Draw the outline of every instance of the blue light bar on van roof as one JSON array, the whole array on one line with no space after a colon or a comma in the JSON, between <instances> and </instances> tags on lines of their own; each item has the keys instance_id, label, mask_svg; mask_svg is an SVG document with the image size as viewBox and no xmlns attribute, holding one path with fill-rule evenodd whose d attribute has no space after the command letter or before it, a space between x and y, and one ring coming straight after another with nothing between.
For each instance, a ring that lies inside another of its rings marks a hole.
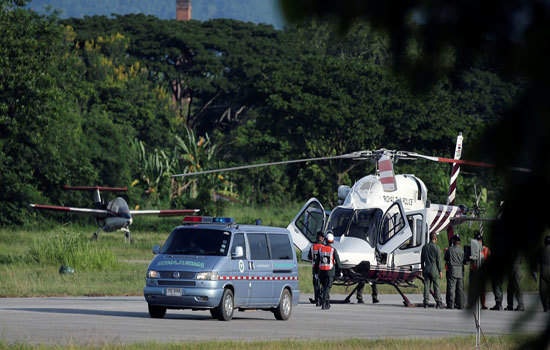
<instances>
[{"instance_id":1,"label":"blue light bar on van roof","mask_svg":"<svg viewBox=\"0 0 550 350\"><path fill-rule=\"evenodd\" d=\"M198 216L186 216L183 220L184 223L217 223L228 224L232 224L236 223L234 218L226 217L220 217Z\"/></svg>"}]
</instances>

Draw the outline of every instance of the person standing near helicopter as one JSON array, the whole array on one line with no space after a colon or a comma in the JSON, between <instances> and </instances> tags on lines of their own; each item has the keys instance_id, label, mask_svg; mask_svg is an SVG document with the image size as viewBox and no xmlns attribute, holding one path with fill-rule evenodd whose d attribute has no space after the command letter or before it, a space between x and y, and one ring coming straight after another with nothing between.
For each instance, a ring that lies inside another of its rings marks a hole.
<instances>
[{"instance_id":1,"label":"person standing near helicopter","mask_svg":"<svg viewBox=\"0 0 550 350\"><path fill-rule=\"evenodd\" d=\"M439 281L442 277L441 256L441 249L436 245L437 239L437 234L433 231L430 235L430 242L423 247L421 253L421 261L422 273L424 280L424 284L423 305L425 309L428 305L431 284L433 285L434 293L434 297L436 304L436 308L443 308L439 288Z\"/></svg>"},{"instance_id":2,"label":"person standing near helicopter","mask_svg":"<svg viewBox=\"0 0 550 350\"><path fill-rule=\"evenodd\" d=\"M332 231L328 231L325 238L326 244L319 249L319 254L317 255L316 264L319 270L319 276L322 287L321 296L321 305L323 310L327 310L330 309L330 290L336 273L341 274L341 265L338 253L331 245L334 241L334 237Z\"/></svg>"},{"instance_id":3,"label":"person standing near helicopter","mask_svg":"<svg viewBox=\"0 0 550 350\"><path fill-rule=\"evenodd\" d=\"M320 297L321 287L319 278L319 274L317 262L317 258L319 251L324 245L324 235L322 231L317 232L317 239L315 243L311 247L308 253L308 257L312 262L312 271L314 294L314 299L310 298L310 302L317 306L321 306L321 302Z\"/></svg>"}]
</instances>

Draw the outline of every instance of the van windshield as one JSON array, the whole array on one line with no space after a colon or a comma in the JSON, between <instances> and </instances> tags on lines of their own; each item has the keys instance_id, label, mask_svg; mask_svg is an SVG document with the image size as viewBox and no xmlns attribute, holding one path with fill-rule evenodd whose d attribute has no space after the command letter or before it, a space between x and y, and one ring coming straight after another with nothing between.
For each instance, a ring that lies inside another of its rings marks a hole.
<instances>
[{"instance_id":1,"label":"van windshield","mask_svg":"<svg viewBox=\"0 0 550 350\"><path fill-rule=\"evenodd\" d=\"M221 230L217 230L190 228L177 228L170 234L161 251L162 254L200 255L216 255L223 256L227 255L230 243L231 234L227 231Z\"/></svg>"}]
</instances>

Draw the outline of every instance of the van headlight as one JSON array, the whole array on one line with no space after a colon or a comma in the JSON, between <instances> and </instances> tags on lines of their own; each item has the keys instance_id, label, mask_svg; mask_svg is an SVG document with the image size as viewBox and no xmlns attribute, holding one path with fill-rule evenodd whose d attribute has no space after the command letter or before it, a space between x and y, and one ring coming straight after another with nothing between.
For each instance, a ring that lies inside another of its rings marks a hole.
<instances>
[{"instance_id":1,"label":"van headlight","mask_svg":"<svg viewBox=\"0 0 550 350\"><path fill-rule=\"evenodd\" d=\"M147 278L160 278L160 274L159 271L153 270L148 270L147 273Z\"/></svg>"},{"instance_id":2,"label":"van headlight","mask_svg":"<svg viewBox=\"0 0 550 350\"><path fill-rule=\"evenodd\" d=\"M208 271L206 272L201 272L197 273L196 278L198 280L218 280L219 278L219 273L216 271Z\"/></svg>"}]
</instances>

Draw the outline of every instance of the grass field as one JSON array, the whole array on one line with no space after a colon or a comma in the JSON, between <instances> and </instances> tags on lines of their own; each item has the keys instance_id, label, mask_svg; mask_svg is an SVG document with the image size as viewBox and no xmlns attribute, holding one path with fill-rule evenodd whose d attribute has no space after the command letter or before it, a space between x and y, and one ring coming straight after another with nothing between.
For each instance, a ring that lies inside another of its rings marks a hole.
<instances>
[{"instance_id":1,"label":"grass field","mask_svg":"<svg viewBox=\"0 0 550 350\"><path fill-rule=\"evenodd\" d=\"M79 295L92 296L117 295L141 295L148 263L153 257L151 249L154 244L162 245L172 228L180 224L182 220L177 218L163 219L147 218L137 218L132 228L132 235L135 240L135 244L125 244L123 232L101 233L98 241L90 242L89 239L95 230L96 226L76 224L33 226L0 230L0 297L15 297ZM287 207L270 208L266 207L244 208L240 206L231 205L226 208L226 216L235 217L237 222L253 224L256 219L261 219L263 224L286 227L301 206L294 204ZM307 262L300 262L299 272L300 278L299 286L302 293L313 293L311 270ZM537 291L538 285L525 272L523 282L523 290L528 291ZM58 273L60 265L68 265L75 268L74 275L62 275ZM421 293L423 285L419 281L415 283L419 288L403 288L404 293ZM382 285L378 287L380 293L397 293L392 286ZM332 293L343 293L350 292L352 287L335 286ZM441 279L441 289L445 291L445 279ZM366 287L365 294L370 294L370 288Z\"/></svg>"},{"instance_id":2,"label":"grass field","mask_svg":"<svg viewBox=\"0 0 550 350\"><path fill-rule=\"evenodd\" d=\"M124 344L103 343L99 342L86 345L69 345L61 346L33 345L21 343L11 344L0 341L0 350L15 349L40 349L44 350L59 349L71 349L76 350L85 349L130 350L152 349L167 350L177 349L198 350L223 349L228 350L239 350L244 348L264 350L284 350L288 349L299 350L314 349L318 350L367 349L372 349L376 350L385 349L410 350L423 349L430 350L449 349L458 350L475 348L475 336L462 337L443 338L433 339L376 339L372 340L360 339L352 339L333 341L301 341L291 340L256 342L229 341L190 342L180 343L160 343L156 342ZM492 336L485 339L488 343L482 343L484 349L515 349L532 339L533 335L507 335L505 336Z\"/></svg>"}]
</instances>

